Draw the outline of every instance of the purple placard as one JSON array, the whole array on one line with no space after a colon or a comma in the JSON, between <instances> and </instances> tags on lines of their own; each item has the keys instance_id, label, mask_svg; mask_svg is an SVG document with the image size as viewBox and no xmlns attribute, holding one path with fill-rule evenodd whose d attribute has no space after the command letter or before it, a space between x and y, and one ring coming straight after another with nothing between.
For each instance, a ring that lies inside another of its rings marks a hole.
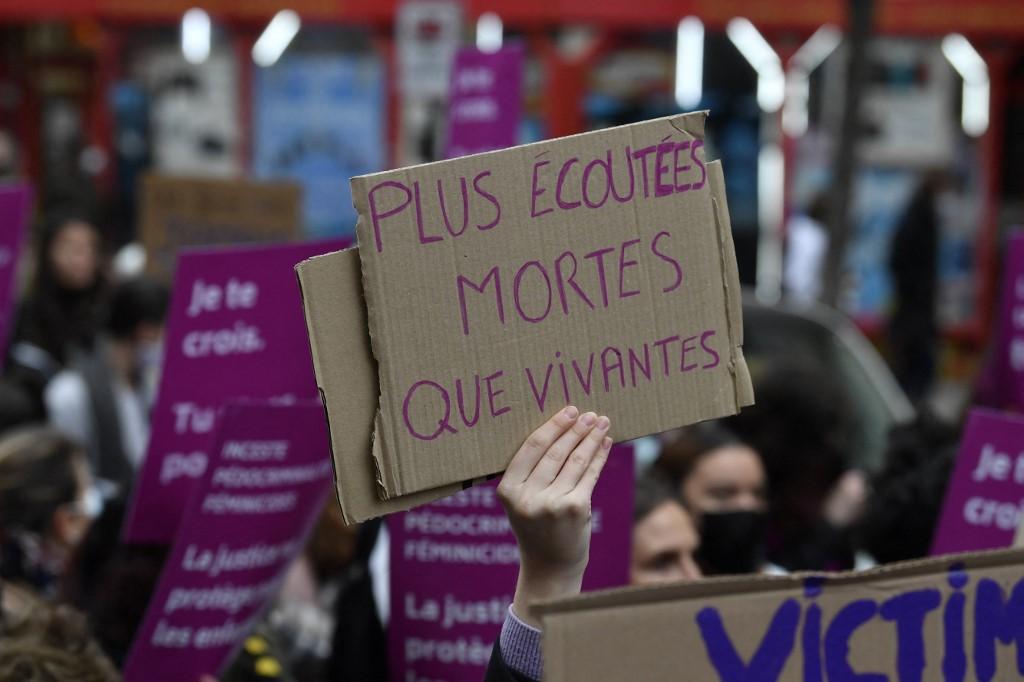
<instances>
[{"instance_id":1,"label":"purple placard","mask_svg":"<svg viewBox=\"0 0 1024 682\"><path fill-rule=\"evenodd\" d=\"M152 435L123 534L125 542L168 543L173 539L182 508L196 480L204 472L218 408L226 401L238 398L288 400L318 397L294 267L298 261L345 247L342 240L269 247L252 247L184 252L179 256L167 327L161 385L152 418Z\"/></svg>"},{"instance_id":2,"label":"purple placard","mask_svg":"<svg viewBox=\"0 0 1024 682\"><path fill-rule=\"evenodd\" d=\"M511 147L517 143L522 107L522 90L524 53L521 46L513 45L491 53L483 52L474 48L462 48L457 52L453 66L449 101L446 158L450 158Z\"/></svg>"},{"instance_id":3,"label":"purple placard","mask_svg":"<svg viewBox=\"0 0 1024 682\"><path fill-rule=\"evenodd\" d=\"M483 678L492 648L511 603L518 573L518 549L496 494L497 480L464 490L446 499L409 511L389 516L386 522L390 537L390 607L389 640L390 676L392 681L477 682ZM582 585L588 590L625 585L628 581L634 490L634 459L631 445L615 446L593 496L593 533L589 565Z\"/></svg>"},{"instance_id":4,"label":"purple placard","mask_svg":"<svg viewBox=\"0 0 1024 682\"><path fill-rule=\"evenodd\" d=\"M999 324L996 340L996 356L991 366L994 371L990 379L991 396L989 402L998 407L1024 413L1024 231L1017 230L1008 237L1004 269L1004 276L1001 296Z\"/></svg>"},{"instance_id":5,"label":"purple placard","mask_svg":"<svg viewBox=\"0 0 1024 682\"><path fill-rule=\"evenodd\" d=\"M0 368L2 370L13 319L16 284L15 280L20 255L23 247L27 225L31 207L32 191L28 184L20 184L0 185Z\"/></svg>"},{"instance_id":6,"label":"purple placard","mask_svg":"<svg viewBox=\"0 0 1024 682\"><path fill-rule=\"evenodd\" d=\"M959 451L954 474L950 481L931 552L935 555L1011 547L1018 527L1024 517L1024 418L985 409L973 409L970 414Z\"/></svg>"},{"instance_id":7,"label":"purple placard","mask_svg":"<svg viewBox=\"0 0 1024 682\"><path fill-rule=\"evenodd\" d=\"M230 404L222 411L209 467L198 481L184 509L179 532L125 666L125 682L162 682L199 681L201 674L216 674L277 592L289 563L300 553L331 488L332 466L321 402L303 401L292 405Z\"/></svg>"}]
</instances>

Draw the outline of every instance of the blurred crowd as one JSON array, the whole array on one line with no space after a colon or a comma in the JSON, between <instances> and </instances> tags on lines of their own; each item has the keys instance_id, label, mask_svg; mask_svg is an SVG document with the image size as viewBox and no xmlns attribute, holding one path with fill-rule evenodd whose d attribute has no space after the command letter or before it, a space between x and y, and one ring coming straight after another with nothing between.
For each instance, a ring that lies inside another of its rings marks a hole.
<instances>
[{"instance_id":1,"label":"blurred crowd","mask_svg":"<svg viewBox=\"0 0 1024 682\"><path fill-rule=\"evenodd\" d=\"M101 227L88 213L62 208L45 210L31 246L35 261L30 283L18 305L16 325L0 383L0 569L3 605L0 623L0 680L116 680L161 571L167 547L122 544L118 537L134 479L146 449L150 412L158 386L161 343L169 296L167 287L132 268L112 267ZM926 556L954 460L960 429L922 409L914 419L891 430L880 471L863 471L850 435L855 417L834 377L795 361L767 365L754 375L757 404L734 417L675 430L648 439L638 466L630 577L636 585L699 580L709 576L858 568ZM380 521L346 529L331 499L302 556L290 570L278 599L221 680L386 680L386 605Z\"/></svg>"}]
</instances>

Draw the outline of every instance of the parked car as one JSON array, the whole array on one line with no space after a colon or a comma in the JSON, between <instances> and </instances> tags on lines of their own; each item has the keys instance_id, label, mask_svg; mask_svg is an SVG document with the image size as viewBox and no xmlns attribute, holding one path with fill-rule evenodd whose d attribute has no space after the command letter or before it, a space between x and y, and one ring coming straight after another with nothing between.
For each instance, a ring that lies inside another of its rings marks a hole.
<instances>
[{"instance_id":1,"label":"parked car","mask_svg":"<svg viewBox=\"0 0 1024 682\"><path fill-rule=\"evenodd\" d=\"M850 454L855 458L849 463L872 473L881 467L889 430L893 424L913 419L914 409L878 352L845 315L825 305L783 302L771 306L758 302L750 291L744 294L744 354L755 381L755 399L757 390L756 378L762 368L770 363L798 359L834 377L846 400L848 409L853 410Z\"/></svg>"}]
</instances>

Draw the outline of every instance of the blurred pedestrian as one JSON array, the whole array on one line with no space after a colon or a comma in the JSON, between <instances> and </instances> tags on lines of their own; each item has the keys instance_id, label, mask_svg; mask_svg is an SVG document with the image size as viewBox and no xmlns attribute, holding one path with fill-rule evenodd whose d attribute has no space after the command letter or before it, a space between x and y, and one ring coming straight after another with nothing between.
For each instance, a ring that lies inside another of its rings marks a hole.
<instances>
[{"instance_id":1,"label":"blurred pedestrian","mask_svg":"<svg viewBox=\"0 0 1024 682\"><path fill-rule=\"evenodd\" d=\"M37 262L32 289L20 306L11 346L7 372L8 377L22 385L33 398L37 419L45 418L42 393L46 384L65 365L75 350L91 350L101 318L105 283L101 234L94 223L81 212L61 210L51 213L37 246Z\"/></svg>"},{"instance_id":2,"label":"blurred pedestrian","mask_svg":"<svg viewBox=\"0 0 1024 682\"><path fill-rule=\"evenodd\" d=\"M73 355L67 368L56 375L47 387L44 396L50 422L61 431L85 446L92 472L103 485L105 497L127 492L131 487L147 446L149 434L149 414L154 399L161 358L164 323L170 295L164 285L148 278L141 277L118 284L112 292L103 330L91 351L79 350Z\"/></svg>"},{"instance_id":3,"label":"blurred pedestrian","mask_svg":"<svg viewBox=\"0 0 1024 682\"><path fill-rule=\"evenodd\" d=\"M938 336L936 313L938 250L941 225L939 203L947 200L951 177L944 171L936 170L926 174L899 220L890 248L889 267L894 289L894 306L889 324L889 337L892 369L911 401L918 402L926 396L935 376Z\"/></svg>"}]
</instances>

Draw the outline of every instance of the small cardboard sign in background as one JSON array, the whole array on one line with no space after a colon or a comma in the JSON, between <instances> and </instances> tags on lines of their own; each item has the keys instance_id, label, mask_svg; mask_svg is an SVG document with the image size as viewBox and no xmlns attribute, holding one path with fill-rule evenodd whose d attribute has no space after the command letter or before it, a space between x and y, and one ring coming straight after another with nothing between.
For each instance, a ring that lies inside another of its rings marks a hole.
<instances>
[{"instance_id":1,"label":"small cardboard sign in background","mask_svg":"<svg viewBox=\"0 0 1024 682\"><path fill-rule=\"evenodd\" d=\"M1020 550L935 559L883 567L858 573L714 579L672 586L624 590L582 596L542 607L545 678L562 682L657 682L698 681L819 682L839 680L921 682L925 680L1017 680L1024 674L1024 556Z\"/></svg>"},{"instance_id":2,"label":"small cardboard sign in background","mask_svg":"<svg viewBox=\"0 0 1024 682\"><path fill-rule=\"evenodd\" d=\"M230 653L250 631L263 609L275 595L288 566L301 550L330 490L331 466L321 405L315 400L290 405L244 404L227 406L213 444L210 465L182 511L182 524L123 672L126 682L198 681L202 674L216 675Z\"/></svg>"},{"instance_id":3,"label":"small cardboard sign in background","mask_svg":"<svg viewBox=\"0 0 1024 682\"><path fill-rule=\"evenodd\" d=\"M301 189L297 184L286 182L263 182L166 176L151 174L141 180L139 219L140 237L147 254L147 267L150 273L168 280L173 273L177 254L182 247L248 243L289 241L300 236L303 222Z\"/></svg>"},{"instance_id":4,"label":"small cardboard sign in background","mask_svg":"<svg viewBox=\"0 0 1024 682\"><path fill-rule=\"evenodd\" d=\"M525 55L521 46L511 45L494 52L486 52L473 48L461 48L455 56L448 108L446 149L445 158L452 158L514 146L517 141L522 109L522 89Z\"/></svg>"},{"instance_id":5,"label":"small cardboard sign in background","mask_svg":"<svg viewBox=\"0 0 1024 682\"><path fill-rule=\"evenodd\" d=\"M958 453L956 466L948 488L931 551L932 555L977 550L1005 548L1012 546L1018 527L1024 520L1024 417L982 409L975 409L970 413Z\"/></svg>"},{"instance_id":6,"label":"small cardboard sign in background","mask_svg":"<svg viewBox=\"0 0 1024 682\"><path fill-rule=\"evenodd\" d=\"M32 203L32 191L30 185L18 183L14 184L0 184L0 369L2 369L12 329L15 306L16 279L21 252L25 241Z\"/></svg>"},{"instance_id":7,"label":"small cardboard sign in background","mask_svg":"<svg viewBox=\"0 0 1024 682\"><path fill-rule=\"evenodd\" d=\"M474 486L444 500L389 517L391 614L388 628L391 681L428 679L437 682L476 682L483 679L493 642L497 639L514 592L519 566L519 550L496 492L498 481ZM593 531L589 563L583 585L585 590L622 586L628 582L632 532L634 469L631 445L615 446L593 495Z\"/></svg>"},{"instance_id":8,"label":"small cardboard sign in background","mask_svg":"<svg viewBox=\"0 0 1024 682\"><path fill-rule=\"evenodd\" d=\"M524 437L568 402L609 415L614 437L623 440L733 413L754 400L743 354L740 293L720 165L704 161L704 112L671 117L484 154L352 179L370 339L379 365L380 403L378 468L384 493L396 496L502 472Z\"/></svg>"},{"instance_id":9,"label":"small cardboard sign in background","mask_svg":"<svg viewBox=\"0 0 1024 682\"><path fill-rule=\"evenodd\" d=\"M168 315L161 383L152 416L152 436L136 485L124 532L126 542L167 543L173 539L182 506L199 476L205 471L218 408L227 400L242 398L288 400L317 398L307 339L303 331L301 299L294 278L294 265L301 260L345 246L340 240L279 246L215 249L181 253Z\"/></svg>"}]
</instances>

